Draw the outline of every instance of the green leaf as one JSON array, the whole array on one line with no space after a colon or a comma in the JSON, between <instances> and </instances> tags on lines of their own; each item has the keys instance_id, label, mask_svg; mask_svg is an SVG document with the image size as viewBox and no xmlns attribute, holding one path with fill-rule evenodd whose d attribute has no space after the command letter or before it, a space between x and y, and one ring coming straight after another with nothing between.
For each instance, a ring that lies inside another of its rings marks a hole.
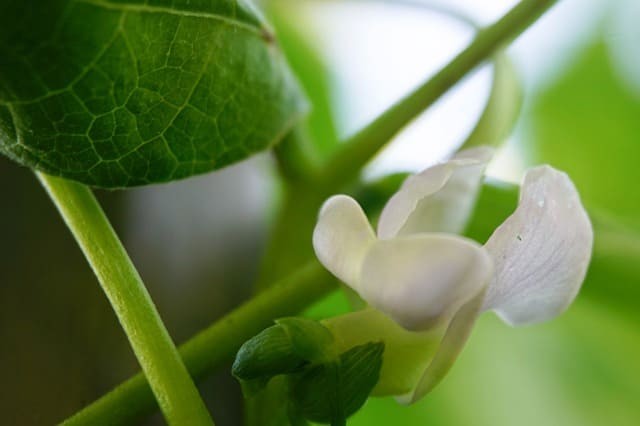
<instances>
[{"instance_id":1,"label":"green leaf","mask_svg":"<svg viewBox=\"0 0 640 426\"><path fill-rule=\"evenodd\" d=\"M473 214L465 230L465 235L473 239L482 244L486 243L497 227L503 223L515 210L518 202L519 190L519 186L493 179L487 178L479 194Z\"/></svg>"},{"instance_id":2,"label":"green leaf","mask_svg":"<svg viewBox=\"0 0 640 426\"><path fill-rule=\"evenodd\" d=\"M640 227L640 186L638 182L638 160L640 156L640 97L623 84L618 77L605 44L601 37L591 44L562 76L534 101L530 126L532 137L527 141L536 163L547 162L567 172L575 183L590 212L603 211L638 231Z\"/></svg>"},{"instance_id":3,"label":"green leaf","mask_svg":"<svg viewBox=\"0 0 640 426\"><path fill-rule=\"evenodd\" d=\"M114 188L174 180L219 168L242 159L277 142L306 109L300 93L270 34L254 10L243 0L155 0L151 2L139 0L6 0L0 8L0 151L21 164L96 186Z\"/></svg>"},{"instance_id":4,"label":"green leaf","mask_svg":"<svg viewBox=\"0 0 640 426\"><path fill-rule=\"evenodd\" d=\"M293 381L291 392L294 404L305 417L312 421L337 425L344 425L348 417L354 413L364 404L379 378L384 348L384 343L368 343L353 348L341 354L337 360L321 364L308 369Z\"/></svg>"}]
</instances>

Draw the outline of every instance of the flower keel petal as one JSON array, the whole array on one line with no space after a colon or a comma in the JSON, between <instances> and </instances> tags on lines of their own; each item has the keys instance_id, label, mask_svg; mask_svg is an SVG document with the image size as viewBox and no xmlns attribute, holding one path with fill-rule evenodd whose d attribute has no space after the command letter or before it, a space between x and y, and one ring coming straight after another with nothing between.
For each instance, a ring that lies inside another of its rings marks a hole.
<instances>
[{"instance_id":1,"label":"flower keel petal","mask_svg":"<svg viewBox=\"0 0 640 426\"><path fill-rule=\"evenodd\" d=\"M584 279L591 256L593 241L592 227L575 187L567 175L548 166L541 166L530 170L526 175L522 186L519 204L516 210L492 235L485 246L493 258L495 265L495 275L488 289L483 309L494 309L506 323L517 325L539 322L552 318L563 312L574 299Z\"/></svg>"},{"instance_id":2,"label":"flower keel petal","mask_svg":"<svg viewBox=\"0 0 640 426\"><path fill-rule=\"evenodd\" d=\"M423 234L414 236L380 241L371 246L363 262L359 287L360 294L369 304L387 314L407 330L418 331L430 329L443 321L448 321L457 310L486 287L492 272L492 262L487 252L479 245L473 241L460 237L443 234Z\"/></svg>"}]
</instances>

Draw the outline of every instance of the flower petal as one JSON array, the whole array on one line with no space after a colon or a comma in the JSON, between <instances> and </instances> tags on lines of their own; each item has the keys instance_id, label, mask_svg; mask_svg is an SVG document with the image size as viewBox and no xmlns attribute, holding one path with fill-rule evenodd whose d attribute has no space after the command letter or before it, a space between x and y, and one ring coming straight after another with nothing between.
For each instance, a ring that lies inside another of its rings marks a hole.
<instances>
[{"instance_id":1,"label":"flower petal","mask_svg":"<svg viewBox=\"0 0 640 426\"><path fill-rule=\"evenodd\" d=\"M345 283L356 289L361 265L365 255L369 248L376 240L375 236L366 216L360 206L353 198L343 195L338 195L330 198L325 202L320 211L319 218L313 233L313 246L319 260L328 270Z\"/></svg>"},{"instance_id":2,"label":"flower petal","mask_svg":"<svg viewBox=\"0 0 640 426\"><path fill-rule=\"evenodd\" d=\"M407 394L395 397L399 402L405 404L410 404L417 401L432 390L446 375L454 363L467 341L472 329L481 310L485 292L481 291L472 299L460 308L451 321L432 360L424 371L414 390Z\"/></svg>"},{"instance_id":3,"label":"flower petal","mask_svg":"<svg viewBox=\"0 0 640 426\"><path fill-rule=\"evenodd\" d=\"M473 208L484 170L493 153L493 149L489 147L477 147L459 153L449 161L431 167L416 175L408 177L401 188L386 204L381 214L377 229L379 238L384 239L424 232L442 232L461 233Z\"/></svg>"},{"instance_id":4,"label":"flower petal","mask_svg":"<svg viewBox=\"0 0 640 426\"><path fill-rule=\"evenodd\" d=\"M576 296L584 279L592 252L593 234L592 226L575 187L567 175L548 166L541 166L528 171L523 182L518 208L492 235L485 246L493 258L495 265L495 275L488 289L483 309L494 309L505 322L513 325L535 323L555 317L566 309Z\"/></svg>"},{"instance_id":5,"label":"flower petal","mask_svg":"<svg viewBox=\"0 0 640 426\"><path fill-rule=\"evenodd\" d=\"M478 243L465 238L444 234L421 234L408 237L397 238L390 240L380 240L371 246L363 262L358 291L365 301L388 315L409 331L418 331L430 329L443 321L448 321L458 309L485 288L492 274L492 261L487 252Z\"/></svg>"}]
</instances>

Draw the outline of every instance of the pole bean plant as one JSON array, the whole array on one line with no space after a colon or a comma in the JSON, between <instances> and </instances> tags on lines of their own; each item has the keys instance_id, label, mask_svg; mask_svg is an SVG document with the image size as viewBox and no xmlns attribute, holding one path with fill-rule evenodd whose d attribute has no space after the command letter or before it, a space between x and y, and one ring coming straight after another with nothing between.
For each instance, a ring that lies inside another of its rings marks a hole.
<instances>
[{"instance_id":1,"label":"pole bean plant","mask_svg":"<svg viewBox=\"0 0 640 426\"><path fill-rule=\"evenodd\" d=\"M606 239L595 214L587 214L580 195L582 189L566 172L542 163L527 170L520 186L487 179L484 173L516 120L520 98L505 47L555 4L555 0L522 0L492 24L481 28L450 11L438 10L474 28L475 38L451 61L360 130L342 141L322 121L330 113L326 88L313 81L315 62L295 54L306 48L285 13L293 0L253 2L246 0L3 0L0 6L0 152L17 164L31 169L54 204L91 267L136 356L141 371L62 422L66 426L135 424L158 409L169 425L213 425L218 413L209 411L195 385L233 360L232 373L242 387L247 425L345 424L371 397L392 397L407 405L426 398L445 379L483 312L492 311L511 327L552 320L569 308L581 289L594 251L594 232ZM176 347L140 276L93 193L94 188L123 191L136 186L166 183L220 169L270 149L283 191L254 288L255 296L181 345ZM492 63L492 87L482 115L462 147L449 158L414 175L394 174L372 182L362 179L363 168L407 125L479 66ZM346 293L353 310L316 320L300 313L336 290ZM390 7L410 7L400 0Z\"/></svg>"}]
</instances>

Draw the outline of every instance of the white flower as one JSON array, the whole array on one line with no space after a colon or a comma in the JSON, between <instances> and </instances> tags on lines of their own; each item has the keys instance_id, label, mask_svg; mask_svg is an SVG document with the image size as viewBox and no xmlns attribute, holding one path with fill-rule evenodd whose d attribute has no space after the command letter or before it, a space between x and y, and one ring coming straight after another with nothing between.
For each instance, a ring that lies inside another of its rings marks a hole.
<instances>
[{"instance_id":1,"label":"white flower","mask_svg":"<svg viewBox=\"0 0 640 426\"><path fill-rule=\"evenodd\" d=\"M461 152L452 159L408 178L398 192L388 202L380 215L376 237L360 205L352 198L342 195L331 197L322 207L313 237L314 249L321 263L337 277L357 292L368 304L389 316L405 329L414 332L426 332L443 326L447 329L430 363L403 400L411 403L428 392L446 373L465 343L477 316L484 311L493 310L506 322L512 325L530 324L550 319L564 311L575 298L584 279L591 255L593 240L592 227L573 184L567 175L548 166L532 168L525 175L517 209L492 235L484 246L460 235L473 208L485 168L492 155L491 148L481 147Z\"/></svg>"}]
</instances>

